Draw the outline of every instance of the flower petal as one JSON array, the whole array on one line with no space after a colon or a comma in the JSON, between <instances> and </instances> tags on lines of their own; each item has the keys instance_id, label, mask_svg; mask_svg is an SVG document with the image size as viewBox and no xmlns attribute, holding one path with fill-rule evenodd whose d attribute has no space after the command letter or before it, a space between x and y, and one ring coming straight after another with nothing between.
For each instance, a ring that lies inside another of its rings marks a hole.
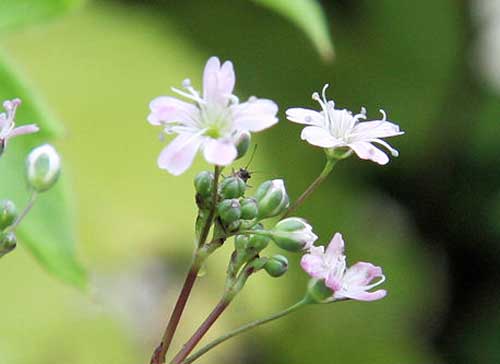
<instances>
[{"instance_id":1,"label":"flower petal","mask_svg":"<svg viewBox=\"0 0 500 364\"><path fill-rule=\"evenodd\" d=\"M381 289L373 292L362 291L354 292L356 291L350 292L343 292L342 295L338 295L334 294L334 297L337 299L344 298L348 298L361 301L373 301L378 300L383 298L387 295L387 291L385 289Z\"/></svg>"},{"instance_id":2,"label":"flower petal","mask_svg":"<svg viewBox=\"0 0 500 364\"><path fill-rule=\"evenodd\" d=\"M216 139L208 138L204 144L203 151L205 159L210 163L216 165L221 166L225 166L230 164L236 159L237 155L237 150L235 146L231 140L227 139Z\"/></svg>"},{"instance_id":3,"label":"flower petal","mask_svg":"<svg viewBox=\"0 0 500 364\"><path fill-rule=\"evenodd\" d=\"M333 237L328 246L326 250L326 255L327 259L331 257L336 257L340 256L344 254L344 241L342 235L342 234L337 232Z\"/></svg>"},{"instance_id":4,"label":"flower petal","mask_svg":"<svg viewBox=\"0 0 500 364\"><path fill-rule=\"evenodd\" d=\"M191 165L203 139L198 134L181 134L174 139L161 153L158 159L158 166L163 169L165 169L175 176L179 175L186 171Z\"/></svg>"},{"instance_id":5,"label":"flower petal","mask_svg":"<svg viewBox=\"0 0 500 364\"><path fill-rule=\"evenodd\" d=\"M321 127L315 126L308 126L303 129L301 134L301 138L306 141L313 145L325 148L331 148L342 144L328 132L328 131Z\"/></svg>"},{"instance_id":6,"label":"flower petal","mask_svg":"<svg viewBox=\"0 0 500 364\"><path fill-rule=\"evenodd\" d=\"M381 165L386 165L389 161L388 156L383 152L368 142L358 141L347 145L356 153L359 158L367 160L371 160Z\"/></svg>"},{"instance_id":7,"label":"flower petal","mask_svg":"<svg viewBox=\"0 0 500 364\"><path fill-rule=\"evenodd\" d=\"M178 122L190 126L196 126L196 121L199 117L199 110L193 105L173 97L165 96L160 96L151 101L150 106L151 112L148 117L148 121L153 125L160 125L164 123Z\"/></svg>"},{"instance_id":8,"label":"flower petal","mask_svg":"<svg viewBox=\"0 0 500 364\"><path fill-rule=\"evenodd\" d=\"M231 107L234 125L235 128L239 130L245 130L253 132L257 132L263 130L272 126L278 122L276 115L278 111L278 107L276 103L271 100L265 99L254 99Z\"/></svg>"},{"instance_id":9,"label":"flower petal","mask_svg":"<svg viewBox=\"0 0 500 364\"><path fill-rule=\"evenodd\" d=\"M220 61L217 57L211 57L207 62L204 70L203 81L203 98L209 103L216 103L225 106L232 94L235 84L235 75L232 62L226 60L221 68Z\"/></svg>"},{"instance_id":10,"label":"flower petal","mask_svg":"<svg viewBox=\"0 0 500 364\"><path fill-rule=\"evenodd\" d=\"M344 281L347 285L352 286L356 286L360 287L369 285L373 279L379 277L383 277L382 268L367 262L358 262L347 269L344 275Z\"/></svg>"},{"instance_id":11,"label":"flower petal","mask_svg":"<svg viewBox=\"0 0 500 364\"><path fill-rule=\"evenodd\" d=\"M311 276L311 277L319 279L325 279L328 272L324 267L323 260L322 256L310 254L305 254L302 258L300 263L303 270Z\"/></svg>"},{"instance_id":12,"label":"flower petal","mask_svg":"<svg viewBox=\"0 0 500 364\"><path fill-rule=\"evenodd\" d=\"M362 122L355 125L349 138L353 141L364 141L376 138L382 138L395 136L405 134L400 129L398 125L390 122L381 120Z\"/></svg>"},{"instance_id":13,"label":"flower petal","mask_svg":"<svg viewBox=\"0 0 500 364\"><path fill-rule=\"evenodd\" d=\"M310 125L320 126L324 125L324 116L319 112L314 110L303 108L290 108L286 110L286 115L287 119L293 122L301 124Z\"/></svg>"},{"instance_id":14,"label":"flower petal","mask_svg":"<svg viewBox=\"0 0 500 364\"><path fill-rule=\"evenodd\" d=\"M33 124L28 124L30 125L23 125L15 128L7 135L7 139L15 137L21 135L34 133L39 131L39 127L37 125Z\"/></svg>"}]
</instances>

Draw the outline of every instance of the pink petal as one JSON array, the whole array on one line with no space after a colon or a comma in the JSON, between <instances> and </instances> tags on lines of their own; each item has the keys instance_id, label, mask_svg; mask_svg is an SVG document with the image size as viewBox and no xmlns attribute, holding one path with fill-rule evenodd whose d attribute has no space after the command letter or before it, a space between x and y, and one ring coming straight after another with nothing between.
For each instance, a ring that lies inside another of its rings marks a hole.
<instances>
[{"instance_id":1,"label":"pink petal","mask_svg":"<svg viewBox=\"0 0 500 364\"><path fill-rule=\"evenodd\" d=\"M203 139L198 135L194 134L181 134L174 139L161 153L158 159L158 166L163 169L165 169L175 176L179 175L186 171L191 165Z\"/></svg>"},{"instance_id":2,"label":"pink petal","mask_svg":"<svg viewBox=\"0 0 500 364\"><path fill-rule=\"evenodd\" d=\"M257 132L270 127L278 122L276 115L278 111L278 107L275 102L267 99L257 99L236 105L231 107L235 128L239 130L245 130L253 132Z\"/></svg>"},{"instance_id":3,"label":"pink petal","mask_svg":"<svg viewBox=\"0 0 500 364\"><path fill-rule=\"evenodd\" d=\"M373 292L362 291L354 292L343 292L342 297L338 296L335 297L337 298L350 298L355 300L364 301L373 301L378 300L383 298L387 295L387 291L385 289L381 289Z\"/></svg>"},{"instance_id":4,"label":"pink petal","mask_svg":"<svg viewBox=\"0 0 500 364\"><path fill-rule=\"evenodd\" d=\"M307 254L302 257L300 264L303 270L311 276L311 277L319 279L324 279L327 272L323 268L323 260L321 256L311 254Z\"/></svg>"},{"instance_id":5,"label":"pink petal","mask_svg":"<svg viewBox=\"0 0 500 364\"><path fill-rule=\"evenodd\" d=\"M326 250L326 256L329 257L336 257L344 254L344 246L345 244L341 233L335 233Z\"/></svg>"},{"instance_id":6,"label":"pink petal","mask_svg":"<svg viewBox=\"0 0 500 364\"><path fill-rule=\"evenodd\" d=\"M370 284L372 280L379 277L383 277L382 268L366 262L358 262L347 269L344 275L344 281L349 285L361 287L362 286L366 286Z\"/></svg>"},{"instance_id":7,"label":"pink petal","mask_svg":"<svg viewBox=\"0 0 500 364\"><path fill-rule=\"evenodd\" d=\"M306 141L313 145L325 148L331 148L336 146L340 144L338 140L333 137L328 131L321 127L315 126L308 126L303 129L301 134L301 138Z\"/></svg>"},{"instance_id":8,"label":"pink petal","mask_svg":"<svg viewBox=\"0 0 500 364\"><path fill-rule=\"evenodd\" d=\"M405 133L400 130L399 125L386 121L379 120L373 121L361 122L355 125L352 131L351 136L352 141L361 141L368 140L376 138L382 138L395 136L400 135Z\"/></svg>"},{"instance_id":9,"label":"pink petal","mask_svg":"<svg viewBox=\"0 0 500 364\"><path fill-rule=\"evenodd\" d=\"M319 112L314 110L303 108L290 108L286 110L286 115L287 119L293 122L301 124L321 126L324 122L324 116Z\"/></svg>"},{"instance_id":10,"label":"pink petal","mask_svg":"<svg viewBox=\"0 0 500 364\"><path fill-rule=\"evenodd\" d=\"M11 138L22 135L34 133L39 131L39 127L37 125L33 124L28 124L30 125L23 125L15 128L11 131L7 137L7 138Z\"/></svg>"},{"instance_id":11,"label":"pink petal","mask_svg":"<svg viewBox=\"0 0 500 364\"><path fill-rule=\"evenodd\" d=\"M195 126L199 113L198 109L193 105L173 97L165 96L160 96L151 101L150 106L151 112L148 117L148 121L153 125L161 125L161 123L179 122L189 126Z\"/></svg>"},{"instance_id":12,"label":"pink petal","mask_svg":"<svg viewBox=\"0 0 500 364\"><path fill-rule=\"evenodd\" d=\"M232 62L226 60L221 68L220 61L217 57L211 57L206 64L203 77L203 98L210 103L217 103L225 106L232 94L235 84L235 75Z\"/></svg>"},{"instance_id":13,"label":"pink petal","mask_svg":"<svg viewBox=\"0 0 500 364\"><path fill-rule=\"evenodd\" d=\"M366 160L371 160L381 165L386 165L389 161L388 156L383 152L368 142L358 141L359 142L350 143L348 146L356 153L359 158Z\"/></svg>"},{"instance_id":14,"label":"pink petal","mask_svg":"<svg viewBox=\"0 0 500 364\"><path fill-rule=\"evenodd\" d=\"M225 166L230 164L236 159L237 155L237 150L235 146L231 140L225 139L216 139L208 138L204 144L203 150L205 159L210 163L216 165L221 166Z\"/></svg>"}]
</instances>

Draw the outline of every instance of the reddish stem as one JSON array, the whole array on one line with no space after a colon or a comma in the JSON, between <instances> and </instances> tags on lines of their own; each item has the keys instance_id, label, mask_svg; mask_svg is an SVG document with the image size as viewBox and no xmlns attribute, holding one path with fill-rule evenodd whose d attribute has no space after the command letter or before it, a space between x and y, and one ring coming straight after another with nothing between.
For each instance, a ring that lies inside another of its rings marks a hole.
<instances>
[{"instance_id":1,"label":"reddish stem","mask_svg":"<svg viewBox=\"0 0 500 364\"><path fill-rule=\"evenodd\" d=\"M218 318L224 311L228 307L230 300L223 298L217 305L214 309L189 340L185 343L183 347L174 358L170 364L179 364L188 356L210 328Z\"/></svg>"},{"instance_id":2,"label":"reddish stem","mask_svg":"<svg viewBox=\"0 0 500 364\"><path fill-rule=\"evenodd\" d=\"M174 309L171 315L161 342L153 354L151 359L150 364L161 364L165 363L165 357L170 345L186 304L195 281L197 277L200 266L199 264L194 264L188 273L181 291L179 295Z\"/></svg>"}]
</instances>

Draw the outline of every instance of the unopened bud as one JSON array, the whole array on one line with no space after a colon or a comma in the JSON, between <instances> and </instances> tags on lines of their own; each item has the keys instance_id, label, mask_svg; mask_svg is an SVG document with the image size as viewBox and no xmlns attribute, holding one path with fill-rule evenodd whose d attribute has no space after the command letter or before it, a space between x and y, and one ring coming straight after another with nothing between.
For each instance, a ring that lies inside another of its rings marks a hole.
<instances>
[{"instance_id":1,"label":"unopened bud","mask_svg":"<svg viewBox=\"0 0 500 364\"><path fill-rule=\"evenodd\" d=\"M257 201L253 198L245 198L247 199L243 199L240 203L241 207L241 218L244 220L251 220L255 218L258 214L258 208Z\"/></svg>"},{"instance_id":2,"label":"unopened bud","mask_svg":"<svg viewBox=\"0 0 500 364\"><path fill-rule=\"evenodd\" d=\"M16 235L12 232L8 232L10 233L0 233L0 257L1 257L7 254L16 248L17 242Z\"/></svg>"},{"instance_id":3,"label":"unopened bud","mask_svg":"<svg viewBox=\"0 0 500 364\"><path fill-rule=\"evenodd\" d=\"M202 197L204 198L208 198L212 194L214 179L214 174L211 172L207 171L203 171L199 173L198 173L194 180L194 184L196 192Z\"/></svg>"},{"instance_id":4,"label":"unopened bud","mask_svg":"<svg viewBox=\"0 0 500 364\"><path fill-rule=\"evenodd\" d=\"M15 205L12 201L8 200L4 200L0 201L0 231L3 230L14 223L18 215L17 210Z\"/></svg>"},{"instance_id":5,"label":"unopened bud","mask_svg":"<svg viewBox=\"0 0 500 364\"><path fill-rule=\"evenodd\" d=\"M258 188L255 195L258 205L258 218L261 219L272 217L280 214L289 206L289 199L282 179L277 179L263 182Z\"/></svg>"},{"instance_id":6,"label":"unopened bud","mask_svg":"<svg viewBox=\"0 0 500 364\"><path fill-rule=\"evenodd\" d=\"M220 191L221 196L225 199L229 199L238 198L244 195L246 188L246 183L240 178L236 176L231 176L226 178L221 182Z\"/></svg>"},{"instance_id":7,"label":"unopened bud","mask_svg":"<svg viewBox=\"0 0 500 364\"><path fill-rule=\"evenodd\" d=\"M27 169L27 179L30 186L37 192L44 192L51 188L56 182L60 174L61 166L61 162L60 157L54 147L48 144L46 144L32 150L28 156L26 161Z\"/></svg>"},{"instance_id":8,"label":"unopened bud","mask_svg":"<svg viewBox=\"0 0 500 364\"><path fill-rule=\"evenodd\" d=\"M243 131L238 134L236 138L235 144L237 149L237 158L235 159L238 159L244 156L247 152L250 146L251 140L251 135L248 131Z\"/></svg>"},{"instance_id":9,"label":"unopened bud","mask_svg":"<svg viewBox=\"0 0 500 364\"><path fill-rule=\"evenodd\" d=\"M269 275L273 277L279 277L286 273L288 269L288 259L285 257L281 255L275 255L268 259L268 260L264 266L264 268Z\"/></svg>"},{"instance_id":10,"label":"unopened bud","mask_svg":"<svg viewBox=\"0 0 500 364\"><path fill-rule=\"evenodd\" d=\"M241 211L239 201L236 199L226 199L221 202L218 206L218 213L223 223L227 225L231 224L235 222L240 219L241 215Z\"/></svg>"},{"instance_id":11,"label":"unopened bud","mask_svg":"<svg viewBox=\"0 0 500 364\"><path fill-rule=\"evenodd\" d=\"M247 248L251 248L258 252L262 251L263 249L267 247L271 239L269 237L262 235L251 235L249 238L247 245Z\"/></svg>"},{"instance_id":12,"label":"unopened bud","mask_svg":"<svg viewBox=\"0 0 500 364\"><path fill-rule=\"evenodd\" d=\"M293 252L297 252L305 250L311 247L318 237L313 233L311 225L310 225L303 219L295 217L287 218L279 222L269 233L269 235L274 242L281 248Z\"/></svg>"}]
</instances>

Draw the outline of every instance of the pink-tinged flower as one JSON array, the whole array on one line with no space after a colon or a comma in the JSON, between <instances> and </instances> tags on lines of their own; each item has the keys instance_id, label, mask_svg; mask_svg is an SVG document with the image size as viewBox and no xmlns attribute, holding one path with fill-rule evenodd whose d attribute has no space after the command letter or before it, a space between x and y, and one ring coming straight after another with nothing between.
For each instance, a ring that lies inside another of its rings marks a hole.
<instances>
[{"instance_id":1,"label":"pink-tinged flower","mask_svg":"<svg viewBox=\"0 0 500 364\"><path fill-rule=\"evenodd\" d=\"M21 100L16 98L16 99L4 101L3 106L6 112L4 113L0 113L0 155L5 150L8 140L12 138L20 135L34 133L40 129L34 124L25 125L16 127L15 120L15 116L17 107L21 104Z\"/></svg>"},{"instance_id":2,"label":"pink-tinged flower","mask_svg":"<svg viewBox=\"0 0 500 364\"><path fill-rule=\"evenodd\" d=\"M324 86L321 99L318 93L314 93L312 98L321 104L322 112L304 108L291 108L286 111L287 119L298 124L309 125L302 130L301 138L313 145L333 150L340 148L348 148L356 153L359 158L372 161L385 166L389 161L388 156L373 144L383 145L394 157L398 156L398 151L393 148L381 138L391 137L403 134L398 125L387 121L385 112L381 109L382 119L371 121L359 122L366 117L366 110L362 107L361 113L354 115L351 111L344 109L336 109L334 102L325 98L328 84Z\"/></svg>"},{"instance_id":3,"label":"pink-tinged flower","mask_svg":"<svg viewBox=\"0 0 500 364\"><path fill-rule=\"evenodd\" d=\"M211 57L205 67L203 77L203 91L202 95L192 87L189 79L183 82L184 91L172 88L174 92L195 103L189 103L170 96L161 96L153 100L150 104L151 112L148 117L148 121L153 125L162 126L167 134L174 133L178 136L162 151L158 159L159 168L165 169L174 175L180 175L190 167L198 150L202 151L206 161L214 165L225 166L233 162L237 157L237 142L242 132L257 132L270 127L278 122L276 115L278 110L277 104L270 100L252 97L246 102L240 103L237 97L233 93L235 82L235 75L231 61L226 61L222 65L217 57Z\"/></svg>"},{"instance_id":4,"label":"pink-tinged flower","mask_svg":"<svg viewBox=\"0 0 500 364\"><path fill-rule=\"evenodd\" d=\"M324 280L324 284L333 291L333 295L328 301L344 299L351 299L363 301L371 301L381 299L388 293L382 289L374 291L369 291L384 282L385 278L380 267L375 266L371 263L359 262L347 268L346 263L346 258L344 254L344 243L341 233L336 233L325 251L323 246L318 247L314 246L310 249L310 252L302 257L301 264L302 268L313 278L317 280ZM376 282L370 283L377 278L379 278Z\"/></svg>"}]
</instances>

